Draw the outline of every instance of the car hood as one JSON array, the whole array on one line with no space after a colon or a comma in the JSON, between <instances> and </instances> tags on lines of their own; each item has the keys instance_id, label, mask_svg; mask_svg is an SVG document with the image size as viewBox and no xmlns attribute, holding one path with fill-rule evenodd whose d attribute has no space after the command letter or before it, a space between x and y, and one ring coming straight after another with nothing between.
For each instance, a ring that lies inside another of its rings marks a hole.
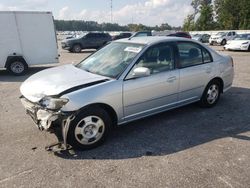
<instances>
[{"instance_id":1,"label":"car hood","mask_svg":"<svg viewBox=\"0 0 250 188\"><path fill-rule=\"evenodd\" d=\"M32 102L36 102L40 101L43 97L48 96L52 96L59 95L67 90L72 89L79 89L85 87L91 86L108 80L108 78L106 77L90 73L78 68L73 65L66 65L44 70L31 76L21 85L20 90L23 96Z\"/></svg>"},{"instance_id":2,"label":"car hood","mask_svg":"<svg viewBox=\"0 0 250 188\"><path fill-rule=\"evenodd\" d=\"M62 40L62 42L67 43L74 42L79 40L79 38L75 37L71 37L73 38L70 38Z\"/></svg>"}]
</instances>

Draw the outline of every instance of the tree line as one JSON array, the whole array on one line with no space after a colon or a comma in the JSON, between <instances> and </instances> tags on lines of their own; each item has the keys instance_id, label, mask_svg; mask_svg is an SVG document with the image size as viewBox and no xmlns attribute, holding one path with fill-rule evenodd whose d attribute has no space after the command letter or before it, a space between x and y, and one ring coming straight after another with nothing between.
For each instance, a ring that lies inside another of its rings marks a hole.
<instances>
[{"instance_id":1,"label":"tree line","mask_svg":"<svg viewBox=\"0 0 250 188\"><path fill-rule=\"evenodd\" d=\"M135 31L149 31L153 30L157 31L172 30L180 31L179 30L189 31L198 30L231 30L246 29L250 29L250 0L192 0L191 5L194 11L185 18L184 22L183 27L176 27L170 26L167 22L160 25L153 26L148 26L141 24L130 24L123 26L116 23L98 23L94 21L74 20L55 20L55 26L58 31Z\"/></svg>"},{"instance_id":2,"label":"tree line","mask_svg":"<svg viewBox=\"0 0 250 188\"><path fill-rule=\"evenodd\" d=\"M209 0L193 0L191 4L193 8L193 14L189 14L184 21L183 30L187 31L198 30L227 30L250 29L250 0L213 0L215 1Z\"/></svg>"},{"instance_id":3,"label":"tree line","mask_svg":"<svg viewBox=\"0 0 250 188\"><path fill-rule=\"evenodd\" d=\"M172 30L179 30L182 28L180 27L173 27L166 23L160 25L153 26L155 27L148 26L141 24L130 24L123 26L120 25L116 23L103 23L99 24L99 23L94 21L74 20L55 20L55 26L57 31L135 31L133 32L140 31L149 31L153 30L157 31Z\"/></svg>"}]
</instances>

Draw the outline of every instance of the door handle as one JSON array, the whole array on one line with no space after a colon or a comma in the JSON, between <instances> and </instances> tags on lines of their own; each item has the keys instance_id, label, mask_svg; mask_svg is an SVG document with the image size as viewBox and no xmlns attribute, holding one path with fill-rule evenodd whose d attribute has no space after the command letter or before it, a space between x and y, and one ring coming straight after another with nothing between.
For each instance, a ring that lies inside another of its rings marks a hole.
<instances>
[{"instance_id":1,"label":"door handle","mask_svg":"<svg viewBox=\"0 0 250 188\"><path fill-rule=\"evenodd\" d=\"M172 82L173 82L177 79L176 76L171 76L173 77L169 77L167 80L167 82L171 83Z\"/></svg>"}]
</instances>

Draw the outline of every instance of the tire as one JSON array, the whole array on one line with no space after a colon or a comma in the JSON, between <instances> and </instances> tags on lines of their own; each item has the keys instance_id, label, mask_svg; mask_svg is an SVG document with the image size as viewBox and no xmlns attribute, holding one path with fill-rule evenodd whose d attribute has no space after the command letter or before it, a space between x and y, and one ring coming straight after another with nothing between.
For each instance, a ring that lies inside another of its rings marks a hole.
<instances>
[{"instance_id":1,"label":"tire","mask_svg":"<svg viewBox=\"0 0 250 188\"><path fill-rule=\"evenodd\" d=\"M81 46L79 44L75 44L72 49L72 52L76 53L80 53L81 51Z\"/></svg>"},{"instance_id":2,"label":"tire","mask_svg":"<svg viewBox=\"0 0 250 188\"><path fill-rule=\"evenodd\" d=\"M212 45L210 46L213 46L213 42L212 42L208 44Z\"/></svg>"},{"instance_id":3,"label":"tire","mask_svg":"<svg viewBox=\"0 0 250 188\"><path fill-rule=\"evenodd\" d=\"M221 43L222 46L223 44L223 46L227 43L226 39L223 39Z\"/></svg>"},{"instance_id":4,"label":"tire","mask_svg":"<svg viewBox=\"0 0 250 188\"><path fill-rule=\"evenodd\" d=\"M199 103L200 103L201 108L202 107L212 107L216 105L220 97L221 91L221 86L219 81L217 80L212 80L207 86L204 91Z\"/></svg>"},{"instance_id":5,"label":"tire","mask_svg":"<svg viewBox=\"0 0 250 188\"><path fill-rule=\"evenodd\" d=\"M249 53L250 51L250 46L249 44L248 51Z\"/></svg>"},{"instance_id":6,"label":"tire","mask_svg":"<svg viewBox=\"0 0 250 188\"><path fill-rule=\"evenodd\" d=\"M73 120L69 126L68 134L67 139L67 143L73 147L74 149L81 150L91 149L96 147L102 144L105 140L110 130L112 122L110 116L104 109L97 107L94 108L92 107L86 109L81 113Z\"/></svg>"},{"instance_id":7,"label":"tire","mask_svg":"<svg viewBox=\"0 0 250 188\"><path fill-rule=\"evenodd\" d=\"M8 63L7 67L6 67L8 71L14 75L18 76L22 75L27 71L28 67L26 63L23 59L12 59L14 60L10 60L12 61Z\"/></svg>"}]
</instances>

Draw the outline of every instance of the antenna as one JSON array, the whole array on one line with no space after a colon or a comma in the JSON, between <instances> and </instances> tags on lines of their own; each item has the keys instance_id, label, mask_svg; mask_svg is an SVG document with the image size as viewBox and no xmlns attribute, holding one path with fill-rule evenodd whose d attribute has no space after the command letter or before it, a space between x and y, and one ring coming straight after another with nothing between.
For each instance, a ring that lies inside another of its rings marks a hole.
<instances>
[{"instance_id":1,"label":"antenna","mask_svg":"<svg viewBox=\"0 0 250 188\"><path fill-rule=\"evenodd\" d=\"M113 21L113 0L111 0L111 7L110 5L111 11L111 24Z\"/></svg>"}]
</instances>

